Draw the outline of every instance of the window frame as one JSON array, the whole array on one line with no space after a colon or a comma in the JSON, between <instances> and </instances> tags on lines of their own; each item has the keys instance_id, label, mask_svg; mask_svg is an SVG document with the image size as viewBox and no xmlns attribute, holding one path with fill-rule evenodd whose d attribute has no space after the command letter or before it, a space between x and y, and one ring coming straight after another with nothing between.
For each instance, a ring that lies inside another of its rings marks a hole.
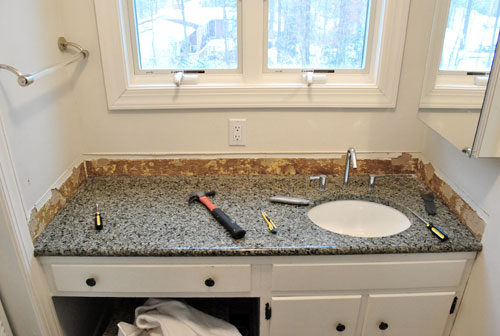
<instances>
[{"instance_id":1,"label":"window frame","mask_svg":"<svg viewBox=\"0 0 500 336\"><path fill-rule=\"evenodd\" d=\"M484 99L486 85L475 85L475 75L469 75L464 71L444 71L439 69L441 61L443 47L450 7L451 0L437 0L435 7L432 30L427 60L425 72L424 82L420 104L420 108L426 108L481 109ZM486 77L489 75L477 75L480 77Z\"/></svg>"},{"instance_id":2,"label":"window frame","mask_svg":"<svg viewBox=\"0 0 500 336\"><path fill-rule=\"evenodd\" d=\"M285 74L293 77L293 81L288 80L276 81L276 74L268 74L263 71L264 0L240 0L242 25L240 46L243 51L242 56L241 73L219 74L202 74L198 84L176 86L173 82L173 73L136 74L134 68L132 42L127 0L94 0L108 106L110 110L217 108L334 108L338 107L355 108L394 108L396 104L409 11L410 0L377 0L381 20L377 20L374 27L380 32L377 37L376 55L371 60L371 72L363 74L336 73L333 77L335 81L325 84L313 84L309 86L301 81L301 74Z\"/></svg>"}]
</instances>

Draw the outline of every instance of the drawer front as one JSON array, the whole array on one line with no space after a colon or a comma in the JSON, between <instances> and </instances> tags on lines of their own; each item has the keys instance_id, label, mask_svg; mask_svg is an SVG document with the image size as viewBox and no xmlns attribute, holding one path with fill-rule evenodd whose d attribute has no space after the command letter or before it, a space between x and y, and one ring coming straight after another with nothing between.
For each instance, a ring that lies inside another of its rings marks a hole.
<instances>
[{"instance_id":1,"label":"drawer front","mask_svg":"<svg viewBox=\"0 0 500 336\"><path fill-rule=\"evenodd\" d=\"M455 287L459 285L466 265L466 260L447 260L445 261L405 262L355 263L333 264L313 264L305 265L277 264L273 266L272 279L272 290L277 291L312 290L344 290L422 288L441 287Z\"/></svg>"},{"instance_id":2,"label":"drawer front","mask_svg":"<svg viewBox=\"0 0 500 336\"><path fill-rule=\"evenodd\" d=\"M55 292L120 292L124 293L171 292L246 292L251 290L251 265L119 265L81 265L53 264L50 268L53 276Z\"/></svg>"}]
</instances>

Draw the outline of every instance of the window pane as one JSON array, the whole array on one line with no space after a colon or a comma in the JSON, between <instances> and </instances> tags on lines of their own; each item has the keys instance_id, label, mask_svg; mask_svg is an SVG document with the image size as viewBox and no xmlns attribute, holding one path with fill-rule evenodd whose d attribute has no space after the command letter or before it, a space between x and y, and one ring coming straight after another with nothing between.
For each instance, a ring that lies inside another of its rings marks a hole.
<instances>
[{"instance_id":1,"label":"window pane","mask_svg":"<svg viewBox=\"0 0 500 336\"><path fill-rule=\"evenodd\" d=\"M269 0L268 21L268 68L291 68L336 69L363 69L365 60L370 0Z\"/></svg>"},{"instance_id":2,"label":"window pane","mask_svg":"<svg viewBox=\"0 0 500 336\"><path fill-rule=\"evenodd\" d=\"M138 49L139 66L140 70L163 69L234 69L238 68L237 23L237 0L134 0Z\"/></svg>"},{"instance_id":3,"label":"window pane","mask_svg":"<svg viewBox=\"0 0 500 336\"><path fill-rule=\"evenodd\" d=\"M440 70L459 71L472 71L489 72L492 64L499 30L499 24L500 4L499 0L451 0L449 16L446 30L440 67Z\"/></svg>"}]
</instances>

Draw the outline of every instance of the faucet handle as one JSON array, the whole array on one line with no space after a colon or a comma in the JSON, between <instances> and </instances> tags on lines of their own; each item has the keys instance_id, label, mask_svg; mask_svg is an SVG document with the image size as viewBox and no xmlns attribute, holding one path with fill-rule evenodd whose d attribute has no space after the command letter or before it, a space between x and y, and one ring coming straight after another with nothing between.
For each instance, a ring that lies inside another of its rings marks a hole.
<instances>
[{"instance_id":1,"label":"faucet handle","mask_svg":"<svg viewBox=\"0 0 500 336\"><path fill-rule=\"evenodd\" d=\"M385 174L370 174L369 177L369 181L368 190L374 190L375 184L376 179L381 178L389 176Z\"/></svg>"},{"instance_id":2,"label":"faucet handle","mask_svg":"<svg viewBox=\"0 0 500 336\"><path fill-rule=\"evenodd\" d=\"M310 182L313 181L318 180L319 182L319 190L323 191L326 190L326 175L319 175L317 176L310 176L309 180Z\"/></svg>"}]
</instances>

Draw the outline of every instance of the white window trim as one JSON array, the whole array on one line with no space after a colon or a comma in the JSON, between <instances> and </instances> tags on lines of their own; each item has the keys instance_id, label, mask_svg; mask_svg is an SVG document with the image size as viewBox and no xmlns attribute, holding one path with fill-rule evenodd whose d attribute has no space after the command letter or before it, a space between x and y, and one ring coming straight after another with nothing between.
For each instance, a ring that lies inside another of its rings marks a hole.
<instances>
[{"instance_id":1,"label":"white window trim","mask_svg":"<svg viewBox=\"0 0 500 336\"><path fill-rule=\"evenodd\" d=\"M384 9L381 32L378 37L380 51L377 57L372 61L375 66L370 74L338 74L336 83L307 85L298 81L291 84L273 83L262 70L264 22L256 22L255 18L263 19L263 0L242 0L243 39L242 43L244 63L242 67L243 74L219 74L216 81L205 83L201 78L199 84L177 87L173 82L173 75L136 75L134 69L126 0L95 0L95 5L103 70L109 110L142 109L224 108L252 108L301 107L322 108L326 107L393 108L396 104L409 10L409 0L379 0L380 6ZM252 29L245 29L245 24L250 22Z\"/></svg>"},{"instance_id":2,"label":"white window trim","mask_svg":"<svg viewBox=\"0 0 500 336\"><path fill-rule=\"evenodd\" d=\"M420 108L438 108L471 109L480 109L483 103L485 91L485 86L481 86L475 85L473 76L446 74L439 71L441 57L449 11L450 4L450 0L436 0L431 37L425 73L423 89L420 104Z\"/></svg>"}]
</instances>

